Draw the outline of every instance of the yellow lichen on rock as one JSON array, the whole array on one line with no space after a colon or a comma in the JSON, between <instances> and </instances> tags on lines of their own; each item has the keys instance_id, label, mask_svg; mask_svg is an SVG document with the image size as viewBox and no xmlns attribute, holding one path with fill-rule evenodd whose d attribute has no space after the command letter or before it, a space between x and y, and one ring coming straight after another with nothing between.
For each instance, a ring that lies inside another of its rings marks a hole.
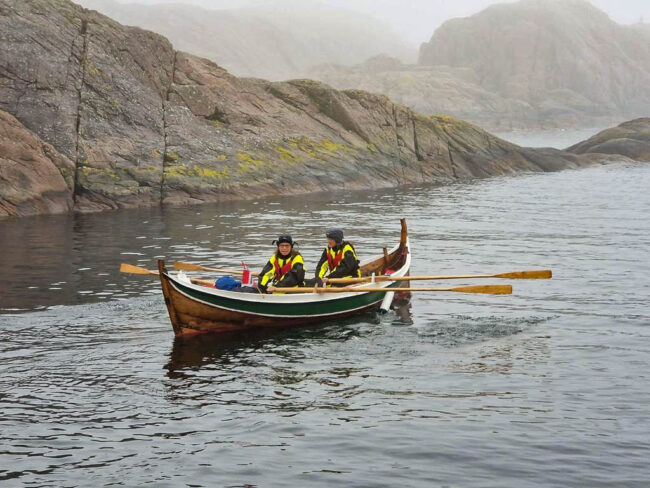
<instances>
[{"instance_id":1,"label":"yellow lichen on rock","mask_svg":"<svg viewBox=\"0 0 650 488\"><path fill-rule=\"evenodd\" d=\"M241 174L255 172L260 170L265 167L267 163L259 159L256 159L252 156L248 154L244 153L239 153L235 156L239 159L237 174Z\"/></svg>"},{"instance_id":2,"label":"yellow lichen on rock","mask_svg":"<svg viewBox=\"0 0 650 488\"><path fill-rule=\"evenodd\" d=\"M95 76L99 76L101 72L102 71L98 68L90 61L86 58L85 60L84 58L84 69L86 74L89 74Z\"/></svg>"},{"instance_id":3,"label":"yellow lichen on rock","mask_svg":"<svg viewBox=\"0 0 650 488\"><path fill-rule=\"evenodd\" d=\"M187 168L185 164L176 164L178 165L174 165L165 167L164 172L166 176L175 176L179 177L188 175L187 174Z\"/></svg>"},{"instance_id":4,"label":"yellow lichen on rock","mask_svg":"<svg viewBox=\"0 0 650 488\"><path fill-rule=\"evenodd\" d=\"M326 138L318 140L314 140L306 136L289 138L286 143L290 146L300 150L313 158L320 159L324 159L327 157L340 157L337 153L343 153L350 154L354 152L353 149L343 144L336 143Z\"/></svg>"},{"instance_id":5,"label":"yellow lichen on rock","mask_svg":"<svg viewBox=\"0 0 650 488\"><path fill-rule=\"evenodd\" d=\"M177 153L173 152L166 152L164 156L164 162L170 163L169 162L175 163L179 160L180 156Z\"/></svg>"},{"instance_id":6,"label":"yellow lichen on rock","mask_svg":"<svg viewBox=\"0 0 650 488\"><path fill-rule=\"evenodd\" d=\"M281 146L276 146L275 149L279 154L281 159L286 162L292 165L300 162L301 158L300 156L295 154L290 150Z\"/></svg>"},{"instance_id":7,"label":"yellow lichen on rock","mask_svg":"<svg viewBox=\"0 0 650 488\"><path fill-rule=\"evenodd\" d=\"M190 173L188 173L188 176L197 176L203 178L218 180L230 179L230 176L228 168L224 168L223 170L215 170L207 168L201 167L195 165Z\"/></svg>"}]
</instances>

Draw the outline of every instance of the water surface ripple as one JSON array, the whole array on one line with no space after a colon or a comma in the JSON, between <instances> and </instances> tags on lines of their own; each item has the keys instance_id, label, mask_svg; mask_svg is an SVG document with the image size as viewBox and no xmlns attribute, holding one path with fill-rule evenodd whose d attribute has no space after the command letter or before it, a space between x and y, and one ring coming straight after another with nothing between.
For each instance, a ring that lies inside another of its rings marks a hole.
<instances>
[{"instance_id":1,"label":"water surface ripple","mask_svg":"<svg viewBox=\"0 0 650 488\"><path fill-rule=\"evenodd\" d=\"M532 174L445 186L345 193L177 209L131 211L99 215L49 217L0 221L0 329L3 339L0 345L0 483L9 486L260 486L432 487L647 486L650 475L650 312L648 308L650 284L650 166L611 165L550 174ZM419 294L407 305L384 316L369 314L325 326L232 338L175 339L155 279L117 273L120 261L153 268L158 257L231 267L243 259L258 268L268 256L274 235L290 229L312 267L321 251L323 229L336 224L344 228L362 257L397 242L400 216L408 219L413 248L414 274L488 273L521 269L552 268L556 277L549 281L513 281L513 296Z\"/></svg>"}]
</instances>

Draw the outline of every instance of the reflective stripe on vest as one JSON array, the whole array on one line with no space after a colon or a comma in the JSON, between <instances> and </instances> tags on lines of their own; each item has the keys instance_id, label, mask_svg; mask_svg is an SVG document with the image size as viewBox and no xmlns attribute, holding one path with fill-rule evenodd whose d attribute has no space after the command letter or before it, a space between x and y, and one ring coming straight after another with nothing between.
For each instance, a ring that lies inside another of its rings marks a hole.
<instances>
[{"instance_id":1,"label":"reflective stripe on vest","mask_svg":"<svg viewBox=\"0 0 650 488\"><path fill-rule=\"evenodd\" d=\"M260 276L259 284L266 287L270 283L274 285L282 279L286 273L290 272L294 265L299 263L304 265L304 261L299 253L296 254L285 259L278 259L277 255L275 252L268 261L271 265L271 269L262 276ZM285 263L282 267L278 261L284 261Z\"/></svg>"},{"instance_id":2,"label":"reflective stripe on vest","mask_svg":"<svg viewBox=\"0 0 650 488\"><path fill-rule=\"evenodd\" d=\"M284 275L292 269L293 263L293 256L280 268L279 264L280 259L275 259L273 263L275 272L275 280L277 281L281 280Z\"/></svg>"},{"instance_id":3,"label":"reflective stripe on vest","mask_svg":"<svg viewBox=\"0 0 650 488\"><path fill-rule=\"evenodd\" d=\"M354 249L348 242L338 252L334 252L333 248L327 247L326 252L327 261L323 263L319 271L319 277L322 278L334 271L340 264L344 257L346 252L351 252L355 260L358 262L358 258ZM360 269L358 269L354 277L360 277L361 275ZM353 277L352 275L344 277Z\"/></svg>"},{"instance_id":4,"label":"reflective stripe on vest","mask_svg":"<svg viewBox=\"0 0 650 488\"><path fill-rule=\"evenodd\" d=\"M343 249L340 249L334 256L331 248L328 250L327 257L328 265L330 272L336 269L340 263L343 258Z\"/></svg>"}]
</instances>

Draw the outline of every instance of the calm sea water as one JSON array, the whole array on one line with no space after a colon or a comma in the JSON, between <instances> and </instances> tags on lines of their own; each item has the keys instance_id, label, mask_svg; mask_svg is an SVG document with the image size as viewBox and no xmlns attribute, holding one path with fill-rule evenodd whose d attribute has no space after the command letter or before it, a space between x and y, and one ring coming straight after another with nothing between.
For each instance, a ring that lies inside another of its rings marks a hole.
<instances>
[{"instance_id":1,"label":"calm sea water","mask_svg":"<svg viewBox=\"0 0 650 488\"><path fill-rule=\"evenodd\" d=\"M0 221L0 334L0 486L260 486L433 487L648 486L650 449L650 165L612 165L548 174L531 174L437 187L421 187L187 208ZM383 316L368 314L339 323L228 340L206 338L175 340L155 278L118 273L121 261L153 268L157 258L190 260L208 265L235 266L244 258L250 266L261 266L272 250L271 241L279 232L291 231L312 267L321 251L325 227L342 226L363 258L398 240L399 217L407 217L413 246L413 274L485 273L550 267L556 276L550 281L513 281L514 295L416 294L408 305Z\"/></svg>"},{"instance_id":2,"label":"calm sea water","mask_svg":"<svg viewBox=\"0 0 650 488\"><path fill-rule=\"evenodd\" d=\"M603 126L601 127L579 129L556 129L544 131L533 131L523 130L512 132L498 132L494 134L498 136L521 146L530 147L553 147L559 149L564 149L577 143L585 140L591 137L597 133L612 126Z\"/></svg>"}]
</instances>

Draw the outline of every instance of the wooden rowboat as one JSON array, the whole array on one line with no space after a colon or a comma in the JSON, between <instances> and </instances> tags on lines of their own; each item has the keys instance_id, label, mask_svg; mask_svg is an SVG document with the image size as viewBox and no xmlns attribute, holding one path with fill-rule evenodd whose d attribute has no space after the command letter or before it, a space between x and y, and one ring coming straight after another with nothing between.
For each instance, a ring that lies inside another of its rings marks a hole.
<instances>
[{"instance_id":1,"label":"wooden rowboat","mask_svg":"<svg viewBox=\"0 0 650 488\"><path fill-rule=\"evenodd\" d=\"M167 270L163 260L158 260L158 268L164 297L175 335L184 336L202 333L227 332L243 330L306 325L360 313L386 304L394 293L379 291L331 293L275 294L254 294L220 290L192 283L182 272L173 277ZM411 262L409 241L405 219L401 219L401 241L391 250L384 249L384 253L361 262L362 276L382 275L389 271L394 276L407 276ZM408 281L396 282L361 283L354 288L365 287L395 289L408 285Z\"/></svg>"}]
</instances>

